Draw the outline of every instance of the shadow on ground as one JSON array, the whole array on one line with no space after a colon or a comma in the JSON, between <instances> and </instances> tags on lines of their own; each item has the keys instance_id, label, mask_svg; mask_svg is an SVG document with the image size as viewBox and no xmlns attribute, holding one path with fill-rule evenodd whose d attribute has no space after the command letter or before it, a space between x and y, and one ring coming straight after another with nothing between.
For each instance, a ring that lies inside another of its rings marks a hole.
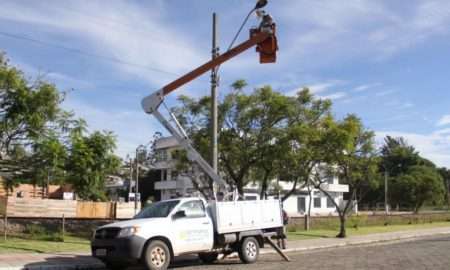
<instances>
[{"instance_id":1,"label":"shadow on ground","mask_svg":"<svg viewBox=\"0 0 450 270\"><path fill-rule=\"evenodd\" d=\"M24 265L24 269L32 270L43 269L101 269L105 269L104 264L99 260L90 256L85 255L73 256L56 255L53 257L48 257L43 260L38 262L28 263Z\"/></svg>"}]
</instances>

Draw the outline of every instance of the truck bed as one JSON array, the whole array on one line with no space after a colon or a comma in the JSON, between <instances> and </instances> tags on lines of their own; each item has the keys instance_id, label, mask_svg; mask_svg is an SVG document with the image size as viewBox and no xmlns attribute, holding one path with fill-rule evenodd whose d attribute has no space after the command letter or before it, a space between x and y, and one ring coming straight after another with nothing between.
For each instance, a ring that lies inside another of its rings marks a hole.
<instances>
[{"instance_id":1,"label":"truck bed","mask_svg":"<svg viewBox=\"0 0 450 270\"><path fill-rule=\"evenodd\" d=\"M216 233L220 234L245 231L275 228L278 228L283 226L281 205L279 200L270 199L272 200L237 201L229 202L214 202L210 203L211 212Z\"/></svg>"}]
</instances>

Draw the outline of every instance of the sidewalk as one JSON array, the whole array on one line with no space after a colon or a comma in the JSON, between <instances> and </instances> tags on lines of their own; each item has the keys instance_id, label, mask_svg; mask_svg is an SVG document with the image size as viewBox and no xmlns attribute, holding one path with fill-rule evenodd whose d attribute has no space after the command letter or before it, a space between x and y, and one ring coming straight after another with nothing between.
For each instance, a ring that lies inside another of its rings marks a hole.
<instances>
[{"instance_id":1,"label":"sidewalk","mask_svg":"<svg viewBox=\"0 0 450 270\"><path fill-rule=\"evenodd\" d=\"M45 270L86 269L103 269L104 265L98 260L89 256L89 254L46 254L24 253L18 254L0 254L0 270L38 269ZM291 252L341 247L346 246L359 245L392 241L411 239L436 235L446 235L450 234L450 227L438 228L397 232L374 234L359 236L351 236L345 239L329 238L323 238L293 241L287 241L288 248L285 252ZM273 249L263 249L260 254L266 254L275 253Z\"/></svg>"}]
</instances>

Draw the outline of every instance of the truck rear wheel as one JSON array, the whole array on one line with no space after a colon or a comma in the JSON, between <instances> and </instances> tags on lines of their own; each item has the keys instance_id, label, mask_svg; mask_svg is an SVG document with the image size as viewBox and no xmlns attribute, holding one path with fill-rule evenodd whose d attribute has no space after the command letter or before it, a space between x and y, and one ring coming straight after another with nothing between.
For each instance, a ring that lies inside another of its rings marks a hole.
<instances>
[{"instance_id":1,"label":"truck rear wheel","mask_svg":"<svg viewBox=\"0 0 450 270\"><path fill-rule=\"evenodd\" d=\"M149 270L165 270L169 266L171 258L170 252L168 247L164 242L159 240L155 240L150 243L147 247L145 251L145 253L144 260L146 265Z\"/></svg>"},{"instance_id":2,"label":"truck rear wheel","mask_svg":"<svg viewBox=\"0 0 450 270\"><path fill-rule=\"evenodd\" d=\"M220 255L216 252L206 252L204 253L200 253L198 254L199 258L203 263L210 264L214 262L218 259L218 255Z\"/></svg>"},{"instance_id":3,"label":"truck rear wheel","mask_svg":"<svg viewBox=\"0 0 450 270\"><path fill-rule=\"evenodd\" d=\"M238 251L240 260L243 262L248 264L256 262L258 258L259 254L259 244L255 237L247 237L242 240Z\"/></svg>"}]
</instances>

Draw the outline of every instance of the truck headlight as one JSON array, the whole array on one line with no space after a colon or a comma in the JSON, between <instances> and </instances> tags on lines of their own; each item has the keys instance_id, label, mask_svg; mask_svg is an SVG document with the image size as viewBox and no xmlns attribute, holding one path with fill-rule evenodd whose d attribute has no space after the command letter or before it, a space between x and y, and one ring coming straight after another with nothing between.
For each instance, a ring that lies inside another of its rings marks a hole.
<instances>
[{"instance_id":1,"label":"truck headlight","mask_svg":"<svg viewBox=\"0 0 450 270\"><path fill-rule=\"evenodd\" d=\"M121 229L117 237L119 238L123 237L127 237L132 236L138 233L140 228L141 227L136 226L132 226L130 227L126 227Z\"/></svg>"}]
</instances>

